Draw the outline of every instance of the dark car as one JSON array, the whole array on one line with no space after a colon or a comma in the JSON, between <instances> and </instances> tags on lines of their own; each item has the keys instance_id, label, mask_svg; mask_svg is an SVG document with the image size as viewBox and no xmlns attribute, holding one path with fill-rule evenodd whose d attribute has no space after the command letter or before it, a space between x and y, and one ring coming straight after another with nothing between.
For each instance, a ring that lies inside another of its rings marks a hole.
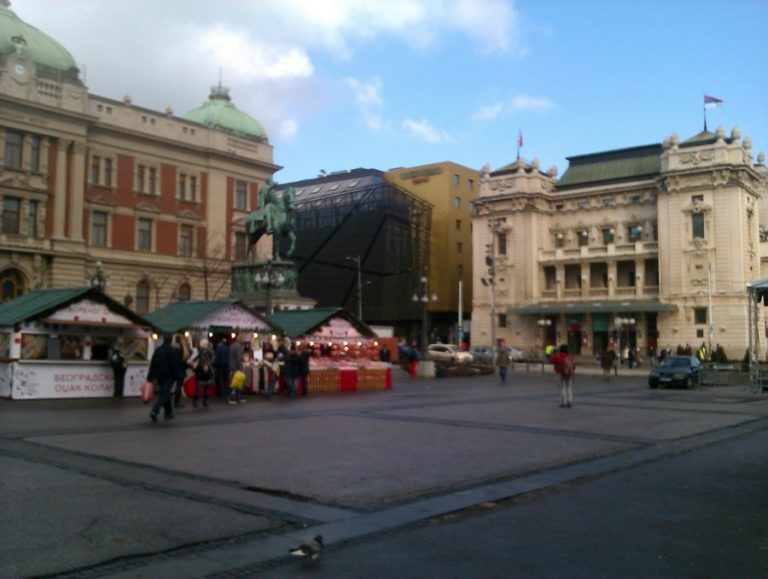
<instances>
[{"instance_id":1,"label":"dark car","mask_svg":"<svg viewBox=\"0 0 768 579\"><path fill-rule=\"evenodd\" d=\"M688 388L693 388L698 386L700 382L700 374L703 368L701 363L695 356L668 356L663 359L659 365L651 369L649 376L649 387L654 388L666 386L680 386Z\"/></svg>"},{"instance_id":2,"label":"dark car","mask_svg":"<svg viewBox=\"0 0 768 579\"><path fill-rule=\"evenodd\" d=\"M477 346L472 348L471 348L470 352L473 356L476 363L483 364L493 364L493 352L489 346Z\"/></svg>"}]
</instances>

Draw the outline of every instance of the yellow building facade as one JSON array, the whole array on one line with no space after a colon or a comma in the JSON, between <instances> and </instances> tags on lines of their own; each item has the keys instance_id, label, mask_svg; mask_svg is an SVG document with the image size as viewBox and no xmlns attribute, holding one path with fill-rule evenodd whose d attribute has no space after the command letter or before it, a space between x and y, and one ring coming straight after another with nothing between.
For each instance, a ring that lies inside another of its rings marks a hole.
<instances>
[{"instance_id":1,"label":"yellow building facade","mask_svg":"<svg viewBox=\"0 0 768 579\"><path fill-rule=\"evenodd\" d=\"M428 271L424 273L427 278L426 291L430 297L429 305L431 333L431 338L456 339L454 331L458 322L458 311L462 311L464 317L469 319L472 303L472 266L472 218L469 204L477 195L480 177L479 171L451 162L442 162L432 164L392 169L386 172L385 180L432 205L429 264Z\"/></svg>"}]
</instances>

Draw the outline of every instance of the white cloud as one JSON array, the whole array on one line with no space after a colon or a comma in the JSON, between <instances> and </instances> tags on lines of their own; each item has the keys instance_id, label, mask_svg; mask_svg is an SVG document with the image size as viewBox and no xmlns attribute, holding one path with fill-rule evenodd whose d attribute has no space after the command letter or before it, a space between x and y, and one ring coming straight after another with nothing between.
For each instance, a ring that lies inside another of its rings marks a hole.
<instances>
[{"instance_id":1,"label":"white cloud","mask_svg":"<svg viewBox=\"0 0 768 579\"><path fill-rule=\"evenodd\" d=\"M426 142L435 144L438 143L452 142L454 139L450 134L443 130L435 128L428 120L422 118L419 120L407 119L403 120L401 124L404 129L412 135Z\"/></svg>"},{"instance_id":2,"label":"white cloud","mask_svg":"<svg viewBox=\"0 0 768 579\"><path fill-rule=\"evenodd\" d=\"M290 142L294 141L298 133L299 124L297 120L292 118L285 118L280 123L277 133L277 137L284 141Z\"/></svg>"},{"instance_id":3,"label":"white cloud","mask_svg":"<svg viewBox=\"0 0 768 579\"><path fill-rule=\"evenodd\" d=\"M345 79L345 83L352 91L356 105L364 120L366 126L374 132L391 131L391 124L382 117L378 110L384 106L384 100L381 93L383 84L380 77L374 76L370 80L363 82L357 79L349 77Z\"/></svg>"},{"instance_id":4,"label":"white cloud","mask_svg":"<svg viewBox=\"0 0 768 579\"><path fill-rule=\"evenodd\" d=\"M472 120L484 121L493 120L501 114L503 107L503 103L495 103L495 104L483 106L472 114Z\"/></svg>"},{"instance_id":5,"label":"white cloud","mask_svg":"<svg viewBox=\"0 0 768 579\"><path fill-rule=\"evenodd\" d=\"M524 95L518 95L513 98L511 102L511 107L513 111L525 111L544 112L551 109L556 105L549 98L543 97L532 97Z\"/></svg>"}]
</instances>

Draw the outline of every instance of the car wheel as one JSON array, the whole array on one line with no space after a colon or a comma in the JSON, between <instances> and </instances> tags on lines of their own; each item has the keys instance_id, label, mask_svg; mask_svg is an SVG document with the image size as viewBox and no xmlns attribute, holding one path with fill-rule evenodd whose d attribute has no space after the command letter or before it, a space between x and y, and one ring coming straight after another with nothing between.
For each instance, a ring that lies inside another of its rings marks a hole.
<instances>
[{"instance_id":1,"label":"car wheel","mask_svg":"<svg viewBox=\"0 0 768 579\"><path fill-rule=\"evenodd\" d=\"M654 389L656 389L658 386L658 384L654 382L650 381L649 382L649 388Z\"/></svg>"},{"instance_id":2,"label":"car wheel","mask_svg":"<svg viewBox=\"0 0 768 579\"><path fill-rule=\"evenodd\" d=\"M689 389L693 389L694 387L694 383L693 378L692 376L688 376L686 380L686 388Z\"/></svg>"}]
</instances>

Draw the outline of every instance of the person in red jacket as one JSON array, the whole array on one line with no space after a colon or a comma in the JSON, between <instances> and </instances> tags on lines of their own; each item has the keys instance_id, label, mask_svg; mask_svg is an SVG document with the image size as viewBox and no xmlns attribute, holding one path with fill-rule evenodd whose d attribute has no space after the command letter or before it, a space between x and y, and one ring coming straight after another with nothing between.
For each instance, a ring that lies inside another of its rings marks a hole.
<instances>
[{"instance_id":1,"label":"person in red jacket","mask_svg":"<svg viewBox=\"0 0 768 579\"><path fill-rule=\"evenodd\" d=\"M573 401L572 385L575 368L573 355L569 353L568 346L563 344L556 353L551 356L550 360L554 365L554 371L559 377L561 389L561 408L571 408Z\"/></svg>"}]
</instances>

